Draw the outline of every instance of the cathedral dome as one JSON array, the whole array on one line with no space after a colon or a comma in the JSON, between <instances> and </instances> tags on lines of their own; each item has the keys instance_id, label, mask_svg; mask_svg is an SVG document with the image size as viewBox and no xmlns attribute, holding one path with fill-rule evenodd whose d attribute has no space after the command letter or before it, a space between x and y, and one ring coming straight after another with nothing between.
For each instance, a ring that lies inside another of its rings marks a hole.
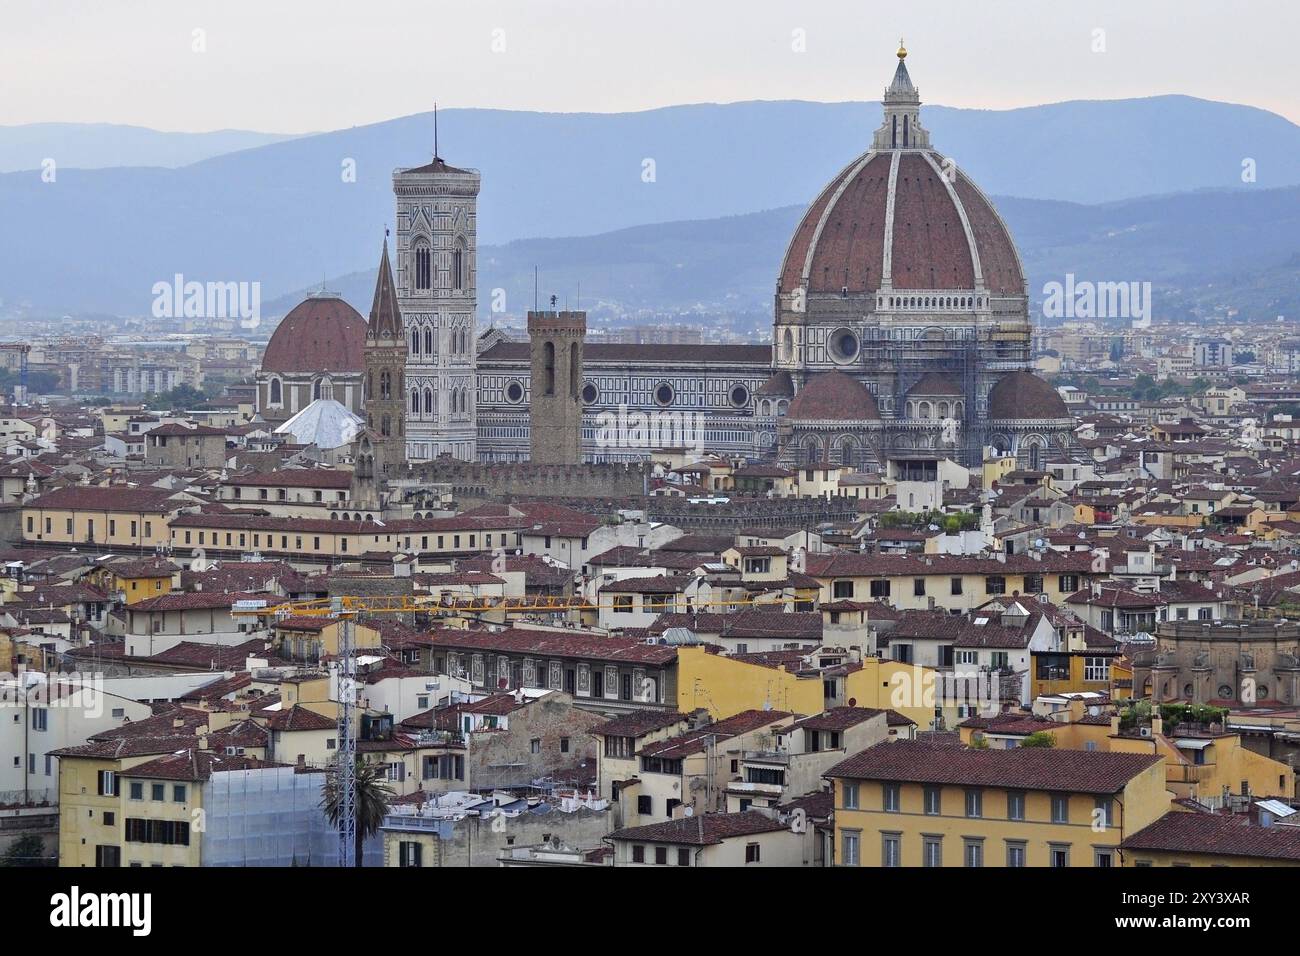
<instances>
[{"instance_id":1,"label":"cathedral dome","mask_svg":"<svg viewBox=\"0 0 1300 956\"><path fill-rule=\"evenodd\" d=\"M785 417L793 422L808 421L879 421L881 417L874 397L862 383L841 372L832 370L813 375L798 392L788 409Z\"/></svg>"},{"instance_id":2,"label":"cathedral dome","mask_svg":"<svg viewBox=\"0 0 1300 956\"><path fill-rule=\"evenodd\" d=\"M788 295L801 288L806 294L875 294L888 278L892 290L986 291L995 297L1025 295L1024 273L1009 231L987 198L961 168L947 164L944 156L929 147L929 134L919 123L919 95L913 87L900 51L897 72L884 97L885 123L876 134L873 147L849 164L826 186L807 209L788 246L778 282L778 295Z\"/></svg>"},{"instance_id":3,"label":"cathedral dome","mask_svg":"<svg viewBox=\"0 0 1300 956\"><path fill-rule=\"evenodd\" d=\"M280 323L272 335L264 353L261 367L263 372L284 374L330 372L360 372L364 365L363 352L366 333L366 320L342 298L331 295L313 295L292 309Z\"/></svg>"},{"instance_id":4,"label":"cathedral dome","mask_svg":"<svg viewBox=\"0 0 1300 956\"><path fill-rule=\"evenodd\" d=\"M1064 401L1056 390L1047 383L1030 372L1018 371L1003 376L990 390L988 402L988 419L994 421L1035 420L1050 420L1067 419L1071 417Z\"/></svg>"}]
</instances>

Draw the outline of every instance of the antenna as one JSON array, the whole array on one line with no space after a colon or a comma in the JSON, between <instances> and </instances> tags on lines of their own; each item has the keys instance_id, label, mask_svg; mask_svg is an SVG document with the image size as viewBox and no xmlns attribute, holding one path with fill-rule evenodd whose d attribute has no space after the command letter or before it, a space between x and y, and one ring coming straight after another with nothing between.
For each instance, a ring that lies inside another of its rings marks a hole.
<instances>
[{"instance_id":1,"label":"antenna","mask_svg":"<svg viewBox=\"0 0 1300 956\"><path fill-rule=\"evenodd\" d=\"M433 113L434 127L434 153L433 158L435 162L439 159L438 127L437 104L435 100Z\"/></svg>"},{"instance_id":2,"label":"antenna","mask_svg":"<svg viewBox=\"0 0 1300 956\"><path fill-rule=\"evenodd\" d=\"M535 264L534 271L534 312L538 311L538 268Z\"/></svg>"}]
</instances>

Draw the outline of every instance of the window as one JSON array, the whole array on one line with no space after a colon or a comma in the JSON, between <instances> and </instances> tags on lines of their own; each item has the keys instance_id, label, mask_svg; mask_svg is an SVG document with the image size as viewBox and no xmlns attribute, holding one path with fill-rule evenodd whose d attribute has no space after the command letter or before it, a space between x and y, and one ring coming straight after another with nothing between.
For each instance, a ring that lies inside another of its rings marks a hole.
<instances>
[{"instance_id":1,"label":"window","mask_svg":"<svg viewBox=\"0 0 1300 956\"><path fill-rule=\"evenodd\" d=\"M1023 821L1025 818L1025 793L1016 791L1009 791L1007 794L1007 818L1010 820Z\"/></svg>"},{"instance_id":2,"label":"window","mask_svg":"<svg viewBox=\"0 0 1300 956\"><path fill-rule=\"evenodd\" d=\"M966 839L964 842L964 865L969 868L977 868L983 866L983 840L979 839Z\"/></svg>"},{"instance_id":3,"label":"window","mask_svg":"<svg viewBox=\"0 0 1300 956\"><path fill-rule=\"evenodd\" d=\"M186 802L187 794L187 786L182 784L173 785L173 802L182 804Z\"/></svg>"},{"instance_id":4,"label":"window","mask_svg":"<svg viewBox=\"0 0 1300 956\"><path fill-rule=\"evenodd\" d=\"M1026 594L1040 594L1044 592L1044 583L1042 574L1027 574L1024 578L1024 589Z\"/></svg>"},{"instance_id":5,"label":"window","mask_svg":"<svg viewBox=\"0 0 1300 956\"><path fill-rule=\"evenodd\" d=\"M1085 657L1084 679L1088 681L1107 682L1110 677L1110 659L1106 657Z\"/></svg>"},{"instance_id":6,"label":"window","mask_svg":"<svg viewBox=\"0 0 1300 956\"><path fill-rule=\"evenodd\" d=\"M143 784L139 782L131 782L129 788L130 800L143 800Z\"/></svg>"},{"instance_id":7,"label":"window","mask_svg":"<svg viewBox=\"0 0 1300 956\"><path fill-rule=\"evenodd\" d=\"M855 782L846 782L842 785L843 803L844 809L859 809L859 784Z\"/></svg>"},{"instance_id":8,"label":"window","mask_svg":"<svg viewBox=\"0 0 1300 956\"><path fill-rule=\"evenodd\" d=\"M882 809L886 812L900 812L901 807L900 792L900 785L896 783L885 783L882 788Z\"/></svg>"},{"instance_id":9,"label":"window","mask_svg":"<svg viewBox=\"0 0 1300 956\"><path fill-rule=\"evenodd\" d=\"M1007 841L1006 848L1006 866L1010 868L1022 868L1026 866L1026 844L1022 841Z\"/></svg>"},{"instance_id":10,"label":"window","mask_svg":"<svg viewBox=\"0 0 1300 956\"><path fill-rule=\"evenodd\" d=\"M851 579L832 582L832 595L835 600L852 599L854 595L854 583Z\"/></svg>"},{"instance_id":11,"label":"window","mask_svg":"<svg viewBox=\"0 0 1300 956\"><path fill-rule=\"evenodd\" d=\"M941 791L940 787L928 786L924 788L924 813L927 815L939 815L941 812Z\"/></svg>"},{"instance_id":12,"label":"window","mask_svg":"<svg viewBox=\"0 0 1300 956\"><path fill-rule=\"evenodd\" d=\"M422 847L420 843L413 841L399 841L399 853L400 867L421 867Z\"/></svg>"},{"instance_id":13,"label":"window","mask_svg":"<svg viewBox=\"0 0 1300 956\"><path fill-rule=\"evenodd\" d=\"M690 866L690 855L688 850L684 848L679 848L677 851L677 865L683 867Z\"/></svg>"},{"instance_id":14,"label":"window","mask_svg":"<svg viewBox=\"0 0 1300 956\"><path fill-rule=\"evenodd\" d=\"M655 848L655 863L658 865L666 865L668 861L668 852L667 847L659 846Z\"/></svg>"},{"instance_id":15,"label":"window","mask_svg":"<svg viewBox=\"0 0 1300 956\"><path fill-rule=\"evenodd\" d=\"M1068 795L1060 794L1053 794L1051 798L1051 822L1056 823L1069 823L1069 799Z\"/></svg>"},{"instance_id":16,"label":"window","mask_svg":"<svg viewBox=\"0 0 1300 956\"><path fill-rule=\"evenodd\" d=\"M942 867L942 836L924 836L923 841L923 867Z\"/></svg>"},{"instance_id":17,"label":"window","mask_svg":"<svg viewBox=\"0 0 1300 956\"><path fill-rule=\"evenodd\" d=\"M913 595L918 597L926 595L926 580L923 578L915 578L913 582Z\"/></svg>"},{"instance_id":18,"label":"window","mask_svg":"<svg viewBox=\"0 0 1300 956\"><path fill-rule=\"evenodd\" d=\"M950 583L951 595L956 596L962 595L963 591L963 579L960 577L953 577Z\"/></svg>"},{"instance_id":19,"label":"window","mask_svg":"<svg viewBox=\"0 0 1300 956\"><path fill-rule=\"evenodd\" d=\"M95 852L95 863L96 867L103 868L120 867L120 848L116 846L98 845Z\"/></svg>"},{"instance_id":20,"label":"window","mask_svg":"<svg viewBox=\"0 0 1300 956\"><path fill-rule=\"evenodd\" d=\"M31 712L32 720L32 729L36 731L46 731L48 728L48 710L41 708L33 708Z\"/></svg>"},{"instance_id":21,"label":"window","mask_svg":"<svg viewBox=\"0 0 1300 956\"><path fill-rule=\"evenodd\" d=\"M870 594L872 598L886 598L890 596L890 586L891 582L888 580L870 581Z\"/></svg>"},{"instance_id":22,"label":"window","mask_svg":"<svg viewBox=\"0 0 1300 956\"><path fill-rule=\"evenodd\" d=\"M646 816L652 815L653 811L652 797L648 795L639 795L637 799L638 801L638 814Z\"/></svg>"},{"instance_id":23,"label":"window","mask_svg":"<svg viewBox=\"0 0 1300 956\"><path fill-rule=\"evenodd\" d=\"M1113 809L1113 799L1106 797L1099 797L1095 799L1094 815L1093 819L1095 823L1103 824L1107 828L1114 826Z\"/></svg>"},{"instance_id":24,"label":"window","mask_svg":"<svg viewBox=\"0 0 1300 956\"><path fill-rule=\"evenodd\" d=\"M882 833L882 867L901 867L901 833Z\"/></svg>"},{"instance_id":25,"label":"window","mask_svg":"<svg viewBox=\"0 0 1300 956\"><path fill-rule=\"evenodd\" d=\"M165 801L165 784L156 783L151 785L151 799L154 801Z\"/></svg>"},{"instance_id":26,"label":"window","mask_svg":"<svg viewBox=\"0 0 1300 956\"><path fill-rule=\"evenodd\" d=\"M1095 849L1094 866L1101 868L1109 868L1113 867L1113 851L1106 849Z\"/></svg>"},{"instance_id":27,"label":"window","mask_svg":"<svg viewBox=\"0 0 1300 956\"><path fill-rule=\"evenodd\" d=\"M1054 868L1065 868L1069 866L1069 846L1064 844L1049 844L1049 865Z\"/></svg>"},{"instance_id":28,"label":"window","mask_svg":"<svg viewBox=\"0 0 1300 956\"><path fill-rule=\"evenodd\" d=\"M562 737L560 740L560 753L570 753L570 737Z\"/></svg>"},{"instance_id":29,"label":"window","mask_svg":"<svg viewBox=\"0 0 1300 956\"><path fill-rule=\"evenodd\" d=\"M419 290L428 290L431 286L431 254L427 243L422 240L415 243L415 288Z\"/></svg>"},{"instance_id":30,"label":"window","mask_svg":"<svg viewBox=\"0 0 1300 956\"><path fill-rule=\"evenodd\" d=\"M998 595L1006 593L1006 581L1004 576L988 576L986 579L986 593L990 595Z\"/></svg>"},{"instance_id":31,"label":"window","mask_svg":"<svg viewBox=\"0 0 1300 956\"><path fill-rule=\"evenodd\" d=\"M841 865L848 866L860 866L860 831L850 831L846 830L842 832L841 845Z\"/></svg>"},{"instance_id":32,"label":"window","mask_svg":"<svg viewBox=\"0 0 1300 956\"><path fill-rule=\"evenodd\" d=\"M540 754L541 750L541 740L538 738L532 738L530 741L530 752L533 754Z\"/></svg>"},{"instance_id":33,"label":"window","mask_svg":"<svg viewBox=\"0 0 1300 956\"><path fill-rule=\"evenodd\" d=\"M112 771L102 770L98 772L98 779L97 794L103 796L118 796L118 784L116 774Z\"/></svg>"},{"instance_id":34,"label":"window","mask_svg":"<svg viewBox=\"0 0 1300 956\"><path fill-rule=\"evenodd\" d=\"M750 843L746 845L746 851L745 860L746 864L760 862L760 844L756 843Z\"/></svg>"},{"instance_id":35,"label":"window","mask_svg":"<svg viewBox=\"0 0 1300 956\"><path fill-rule=\"evenodd\" d=\"M633 609L633 595L613 595L612 609L614 613L632 613Z\"/></svg>"},{"instance_id":36,"label":"window","mask_svg":"<svg viewBox=\"0 0 1300 956\"><path fill-rule=\"evenodd\" d=\"M1058 583L1061 594L1072 594L1079 590L1079 576L1075 574L1064 574L1059 576Z\"/></svg>"},{"instance_id":37,"label":"window","mask_svg":"<svg viewBox=\"0 0 1300 956\"><path fill-rule=\"evenodd\" d=\"M115 811L104 811L102 815L102 824L106 826L115 826Z\"/></svg>"},{"instance_id":38,"label":"window","mask_svg":"<svg viewBox=\"0 0 1300 956\"><path fill-rule=\"evenodd\" d=\"M968 818L978 818L982 817L982 791L971 789L965 792L965 813Z\"/></svg>"},{"instance_id":39,"label":"window","mask_svg":"<svg viewBox=\"0 0 1300 956\"><path fill-rule=\"evenodd\" d=\"M641 845L633 845L631 853L632 853L632 863L644 863L644 853L645 847Z\"/></svg>"}]
</instances>

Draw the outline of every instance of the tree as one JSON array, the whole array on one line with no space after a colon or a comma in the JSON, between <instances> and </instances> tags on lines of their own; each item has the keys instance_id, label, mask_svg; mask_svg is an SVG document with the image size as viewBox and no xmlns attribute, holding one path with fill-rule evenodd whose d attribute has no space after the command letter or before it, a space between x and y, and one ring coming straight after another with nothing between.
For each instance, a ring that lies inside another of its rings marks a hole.
<instances>
[{"instance_id":1,"label":"tree","mask_svg":"<svg viewBox=\"0 0 1300 956\"><path fill-rule=\"evenodd\" d=\"M38 834L29 833L17 838L8 848L0 859L0 867L47 867L55 865L56 859L45 852L44 842Z\"/></svg>"},{"instance_id":2,"label":"tree","mask_svg":"<svg viewBox=\"0 0 1300 956\"><path fill-rule=\"evenodd\" d=\"M388 810L394 791L386 784L385 768L376 763L371 763L358 758L356 762L355 779L356 794L355 798L356 816L354 866L361 867L364 840L378 831ZM341 829L341 793L338 783L338 771L335 767L328 775L322 798L321 807L333 826Z\"/></svg>"},{"instance_id":3,"label":"tree","mask_svg":"<svg viewBox=\"0 0 1300 956\"><path fill-rule=\"evenodd\" d=\"M1045 731L1040 731L1029 734L1022 742L1021 747L1051 748L1055 747L1055 738L1052 733Z\"/></svg>"}]
</instances>

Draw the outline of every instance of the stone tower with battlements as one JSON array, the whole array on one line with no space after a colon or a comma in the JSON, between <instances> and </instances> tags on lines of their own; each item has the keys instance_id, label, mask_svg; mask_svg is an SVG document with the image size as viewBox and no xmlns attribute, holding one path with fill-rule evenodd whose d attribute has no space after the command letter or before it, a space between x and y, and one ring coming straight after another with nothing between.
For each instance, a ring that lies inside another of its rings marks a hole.
<instances>
[{"instance_id":1,"label":"stone tower with battlements","mask_svg":"<svg viewBox=\"0 0 1300 956\"><path fill-rule=\"evenodd\" d=\"M531 373L531 392L529 408L530 434L530 460L537 463L572 464L582 462L583 380L583 356L587 313L579 311L529 311L526 324L530 338Z\"/></svg>"}]
</instances>

